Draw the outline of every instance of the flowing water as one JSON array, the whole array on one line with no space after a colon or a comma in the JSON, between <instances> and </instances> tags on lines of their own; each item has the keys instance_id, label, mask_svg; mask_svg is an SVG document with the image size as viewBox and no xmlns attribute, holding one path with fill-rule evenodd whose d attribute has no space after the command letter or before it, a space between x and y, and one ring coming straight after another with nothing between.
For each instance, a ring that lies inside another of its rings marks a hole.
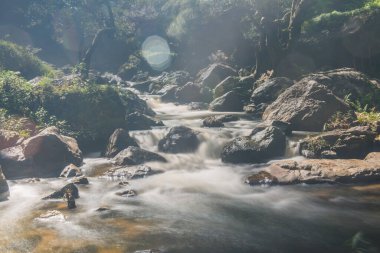
<instances>
[{"instance_id":1,"label":"flowing water","mask_svg":"<svg viewBox=\"0 0 380 253\"><path fill-rule=\"evenodd\" d=\"M138 250L158 249L164 252L214 252L218 253L265 252L378 252L380 240L380 186L340 185L308 185L269 187L250 187L244 183L244 177L260 169L265 165L237 165L223 164L220 159L221 146L235 137L248 134L259 122L246 119L242 113L240 121L228 123L224 129L201 128L202 118L218 113L206 111L189 111L187 107L160 103L156 97L145 97L167 127L146 131L131 132L142 148L158 153L157 144L171 126L186 125L197 131L202 142L197 152L190 154L161 154L170 162L166 163L147 163L150 167L163 173L136 180L130 180L128 186L120 186L119 181L125 178L103 176L111 166L109 161L95 154L86 158L83 168L90 181L88 186L79 186L80 196L75 210L67 210L64 201L41 201L42 197L68 183L61 179L50 179L9 181L11 196L9 201L0 203L0 252L134 252ZM284 158L296 156L297 137L288 140L288 150ZM135 197L122 197L114 194L131 187L139 194ZM96 211L100 207L106 208L103 212Z\"/></svg>"}]
</instances>

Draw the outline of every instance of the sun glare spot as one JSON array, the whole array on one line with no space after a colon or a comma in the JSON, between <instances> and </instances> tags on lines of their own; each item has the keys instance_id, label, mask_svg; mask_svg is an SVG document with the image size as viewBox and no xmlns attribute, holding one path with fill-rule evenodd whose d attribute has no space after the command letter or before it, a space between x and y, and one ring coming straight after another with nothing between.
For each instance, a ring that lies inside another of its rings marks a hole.
<instances>
[{"instance_id":1,"label":"sun glare spot","mask_svg":"<svg viewBox=\"0 0 380 253\"><path fill-rule=\"evenodd\" d=\"M142 54L145 59L152 68L157 71L162 71L166 69L170 66L171 62L171 53L169 45L167 41L163 38L159 36L150 36L143 42L142 47Z\"/></svg>"}]
</instances>

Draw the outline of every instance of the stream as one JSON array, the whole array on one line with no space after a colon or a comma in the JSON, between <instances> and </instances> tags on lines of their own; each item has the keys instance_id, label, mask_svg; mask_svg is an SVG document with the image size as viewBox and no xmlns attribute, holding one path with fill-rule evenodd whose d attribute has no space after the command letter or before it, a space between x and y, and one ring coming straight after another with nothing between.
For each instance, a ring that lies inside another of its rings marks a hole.
<instances>
[{"instance_id":1,"label":"stream","mask_svg":"<svg viewBox=\"0 0 380 253\"><path fill-rule=\"evenodd\" d=\"M95 153L85 158L83 169L90 182L90 185L78 186L80 197L76 202L76 210L67 210L65 202L58 200L44 201L40 199L68 183L63 179L19 180L8 181L11 195L9 200L0 203L0 252L116 252L133 252L141 250L156 249L166 252L197 253L292 252L378 252L380 233L380 185L304 185L269 187L254 187L244 184L244 178L251 173L260 169L265 165L234 165L222 163L220 157L222 146L235 137L249 134L259 122L251 120L243 114L235 114L242 117L239 121L227 123L225 128L202 128L202 119L219 113L207 111L190 111L186 106L161 103L156 96L143 96L167 127L146 131L134 131L129 134L137 139L141 148L158 153L157 144L172 126L184 125L198 131L202 143L196 153L184 154L162 154L169 163L146 163L153 169L162 172L142 179L129 180L129 186L120 186L118 182L127 180L121 176L110 176L104 173L111 168L110 161ZM297 158L297 140L302 137L302 133L297 133L288 142L288 148L285 156L277 159ZM125 189L134 189L138 194L134 197L123 197L115 194ZM60 211L52 215L45 215L52 210ZM103 212L98 211L99 207L104 207ZM364 247L367 251L360 251Z\"/></svg>"}]
</instances>

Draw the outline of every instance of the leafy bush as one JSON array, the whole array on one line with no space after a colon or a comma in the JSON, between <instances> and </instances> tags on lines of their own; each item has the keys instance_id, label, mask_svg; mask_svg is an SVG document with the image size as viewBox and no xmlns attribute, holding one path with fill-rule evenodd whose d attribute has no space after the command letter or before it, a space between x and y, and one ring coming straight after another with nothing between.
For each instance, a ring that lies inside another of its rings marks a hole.
<instances>
[{"instance_id":1,"label":"leafy bush","mask_svg":"<svg viewBox=\"0 0 380 253\"><path fill-rule=\"evenodd\" d=\"M146 102L140 99L130 91L118 89L111 86L103 85L86 84L73 82L64 83L60 85L54 84L53 79L44 78L39 85L33 86L14 72L0 72L0 108L6 109L9 114L29 117L36 121L41 127L56 126L65 134L77 138L79 142L85 149L92 145L98 144L103 145L113 131L117 128L125 127L125 115L136 111L147 114L152 114L152 111L147 107Z\"/></svg>"},{"instance_id":2,"label":"leafy bush","mask_svg":"<svg viewBox=\"0 0 380 253\"><path fill-rule=\"evenodd\" d=\"M47 75L51 74L54 69L42 61L29 50L10 42L0 40L0 71L7 70L20 72L24 78L29 79L36 77L36 76Z\"/></svg>"}]
</instances>

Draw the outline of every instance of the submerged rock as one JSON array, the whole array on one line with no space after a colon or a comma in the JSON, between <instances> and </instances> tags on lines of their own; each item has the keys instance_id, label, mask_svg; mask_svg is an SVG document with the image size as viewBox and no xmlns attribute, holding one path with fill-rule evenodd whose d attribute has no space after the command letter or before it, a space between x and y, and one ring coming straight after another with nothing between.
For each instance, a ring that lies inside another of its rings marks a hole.
<instances>
[{"instance_id":1,"label":"submerged rock","mask_svg":"<svg viewBox=\"0 0 380 253\"><path fill-rule=\"evenodd\" d=\"M9 187L4 175L0 166L0 202L8 199L9 195L10 195L9 191Z\"/></svg>"},{"instance_id":2,"label":"submerged rock","mask_svg":"<svg viewBox=\"0 0 380 253\"><path fill-rule=\"evenodd\" d=\"M105 156L109 158L113 158L115 156L121 151L126 148L130 146L138 147L137 141L129 135L129 134L126 130L122 129L116 129L112 135L110 136L108 144L106 149Z\"/></svg>"},{"instance_id":3,"label":"submerged rock","mask_svg":"<svg viewBox=\"0 0 380 253\"><path fill-rule=\"evenodd\" d=\"M41 199L44 199L42 200L55 199L65 199L67 202L69 210L70 209L75 208L75 199L79 198L79 191L77 187L72 183L71 183L69 184L68 184L59 190L54 192L51 194Z\"/></svg>"},{"instance_id":4,"label":"submerged rock","mask_svg":"<svg viewBox=\"0 0 380 253\"><path fill-rule=\"evenodd\" d=\"M263 120L276 120L288 122L292 124L293 130L300 131L322 131L325 124L330 118L338 112L347 113L350 111L349 105L337 97L329 90L325 86L314 81L301 81L289 88L279 96L275 102L268 106L263 115Z\"/></svg>"},{"instance_id":5,"label":"submerged rock","mask_svg":"<svg viewBox=\"0 0 380 253\"><path fill-rule=\"evenodd\" d=\"M23 141L20 145L6 149L0 151L0 162L3 168L3 172L8 179L13 179L31 177L40 177L44 178L49 177L58 177L65 166L72 164L79 166L82 164L83 159L82 154L75 139L65 136L59 134L59 130L55 127L51 127L46 129L37 135Z\"/></svg>"},{"instance_id":6,"label":"submerged rock","mask_svg":"<svg viewBox=\"0 0 380 253\"><path fill-rule=\"evenodd\" d=\"M88 185L89 183L89 181L87 177L81 176L82 177L77 177L72 180L72 183L79 185Z\"/></svg>"},{"instance_id":7,"label":"submerged rock","mask_svg":"<svg viewBox=\"0 0 380 253\"><path fill-rule=\"evenodd\" d=\"M321 183L367 183L380 181L380 152L368 154L364 160L348 159L314 159L297 161L291 160L283 161L275 163L269 166L265 171L270 174L270 177L278 179L278 184L293 184L306 183L310 184Z\"/></svg>"},{"instance_id":8,"label":"submerged rock","mask_svg":"<svg viewBox=\"0 0 380 253\"><path fill-rule=\"evenodd\" d=\"M284 155L286 146L286 139L284 134L279 128L275 127L259 128L250 136L244 137L240 137L235 139L231 142L226 145L223 149L221 157L223 162L230 163L257 163L264 162L274 157L280 156Z\"/></svg>"},{"instance_id":9,"label":"submerged rock","mask_svg":"<svg viewBox=\"0 0 380 253\"><path fill-rule=\"evenodd\" d=\"M126 197L128 198L137 196L137 192L134 190L125 190L127 191L117 192L116 194L117 196Z\"/></svg>"},{"instance_id":10,"label":"submerged rock","mask_svg":"<svg viewBox=\"0 0 380 253\"><path fill-rule=\"evenodd\" d=\"M253 186L256 185L273 185L278 184L278 179L269 173L265 171L261 171L257 173L247 177L246 181L244 182Z\"/></svg>"},{"instance_id":11,"label":"submerged rock","mask_svg":"<svg viewBox=\"0 0 380 253\"><path fill-rule=\"evenodd\" d=\"M300 153L307 158L323 158L334 157L347 159L350 158L354 158L363 159L367 154L373 150L376 133L372 132L370 128L361 126L357 127L354 127L347 130L336 130L320 134L320 135L302 140L300 144ZM332 151L335 155L330 155Z\"/></svg>"},{"instance_id":12,"label":"submerged rock","mask_svg":"<svg viewBox=\"0 0 380 253\"><path fill-rule=\"evenodd\" d=\"M162 139L158 142L158 147L161 152L172 153L179 153L194 152L198 147L200 143L196 132L191 129L187 127L181 126L177 126L179 127L174 127L170 129L169 133Z\"/></svg>"},{"instance_id":13,"label":"submerged rock","mask_svg":"<svg viewBox=\"0 0 380 253\"><path fill-rule=\"evenodd\" d=\"M129 148L125 149L118 154L113 160L114 164L119 166L132 165L138 165L142 164L146 162L151 162L155 161L160 162L167 162L167 160L163 157L162 156L152 152L136 147L127 147Z\"/></svg>"},{"instance_id":14,"label":"submerged rock","mask_svg":"<svg viewBox=\"0 0 380 253\"><path fill-rule=\"evenodd\" d=\"M139 179L154 175L161 173L162 172L158 170L154 170L150 167L146 165L141 165L139 166L122 168L114 170L109 171L105 174L110 177L123 178L130 180ZM129 183L127 182L122 182L118 185L129 185Z\"/></svg>"}]
</instances>

